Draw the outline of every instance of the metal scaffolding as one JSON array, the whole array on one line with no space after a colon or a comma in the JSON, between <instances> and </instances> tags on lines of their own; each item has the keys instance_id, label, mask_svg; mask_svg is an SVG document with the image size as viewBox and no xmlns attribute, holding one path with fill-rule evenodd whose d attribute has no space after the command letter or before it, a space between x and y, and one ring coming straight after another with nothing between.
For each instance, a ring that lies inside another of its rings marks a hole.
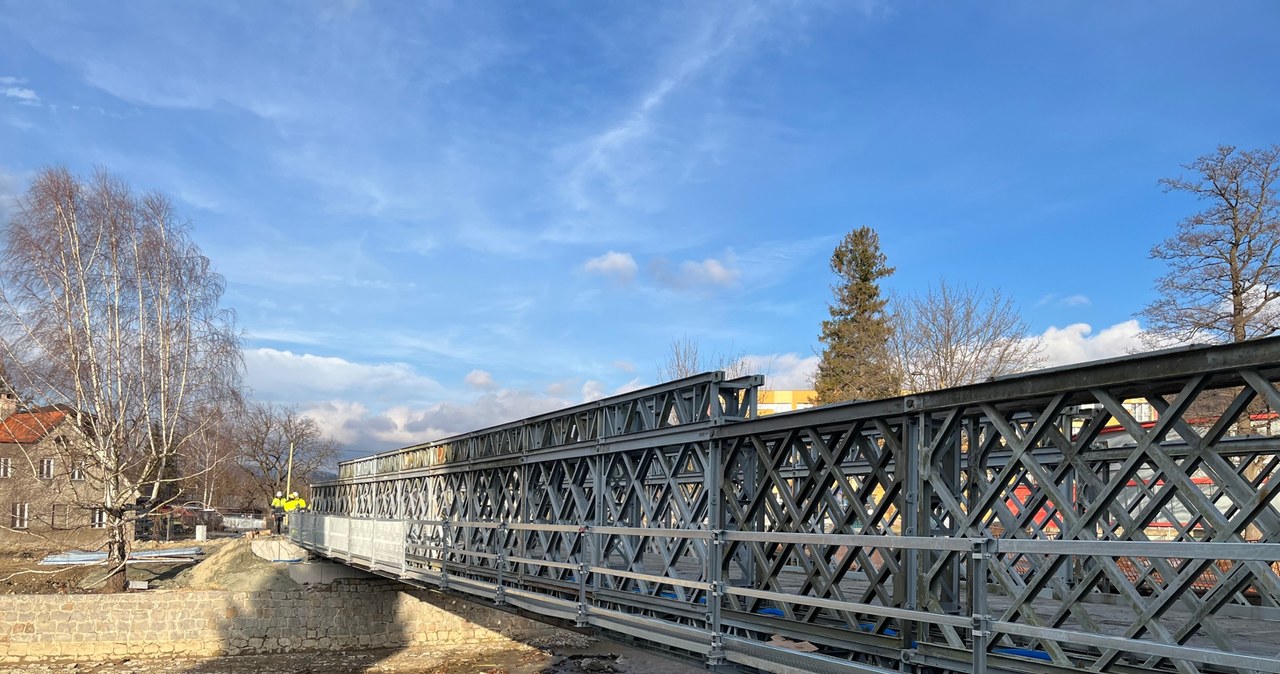
<instances>
[{"instance_id":1,"label":"metal scaffolding","mask_svg":"<svg viewBox=\"0 0 1280 674\"><path fill-rule=\"evenodd\" d=\"M497 603L641 638L705 658L708 664L734 663L768 671L843 672L1280 672L1280 513L1275 492L1280 486L1280 337L1229 345L1186 348L1048 370L946 390L757 417L758 376L731 380L711 373L477 432L344 463L337 481L314 486L314 512L296 517L292 537L317 552L397 578L472 594Z\"/></svg>"}]
</instances>

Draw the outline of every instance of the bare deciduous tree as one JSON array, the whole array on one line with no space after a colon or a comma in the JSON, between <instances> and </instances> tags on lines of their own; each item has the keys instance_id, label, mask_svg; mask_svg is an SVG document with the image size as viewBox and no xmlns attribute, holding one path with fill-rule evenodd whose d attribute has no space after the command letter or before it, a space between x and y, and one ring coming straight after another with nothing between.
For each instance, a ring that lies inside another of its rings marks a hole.
<instances>
[{"instance_id":1,"label":"bare deciduous tree","mask_svg":"<svg viewBox=\"0 0 1280 674\"><path fill-rule=\"evenodd\" d=\"M337 444L324 433L315 420L300 413L296 408L269 403L257 403L249 404L239 424L238 436L242 449L241 463L252 476L264 506L276 491L287 491L290 486L296 491L304 491L307 479L318 470L332 462L337 454ZM292 451L292 485L288 485L290 455Z\"/></svg>"},{"instance_id":2,"label":"bare deciduous tree","mask_svg":"<svg viewBox=\"0 0 1280 674\"><path fill-rule=\"evenodd\" d=\"M234 419L243 412L243 407L235 400L201 411L201 418L207 420L189 440L183 452L183 474L186 479L184 489L190 498L196 498L208 507L225 505L221 499L226 497L228 474L236 468L241 452L235 432Z\"/></svg>"},{"instance_id":3,"label":"bare deciduous tree","mask_svg":"<svg viewBox=\"0 0 1280 674\"><path fill-rule=\"evenodd\" d=\"M718 354L705 358L701 355L699 343L686 335L672 341L666 359L658 368L658 377L660 381L670 381L714 370L723 370L728 378L734 378L750 374L747 370L742 354L734 355Z\"/></svg>"},{"instance_id":4,"label":"bare deciduous tree","mask_svg":"<svg viewBox=\"0 0 1280 674\"><path fill-rule=\"evenodd\" d=\"M1037 339L1026 337L1027 327L1013 302L998 291L987 292L971 287L954 287L943 281L923 292L893 299L891 311L895 330L891 345L905 388L911 392L933 390L979 382L989 378L1033 369L1043 362L1042 346Z\"/></svg>"},{"instance_id":5,"label":"bare deciduous tree","mask_svg":"<svg viewBox=\"0 0 1280 674\"><path fill-rule=\"evenodd\" d=\"M176 481L175 460L193 435L200 433L208 422L199 412L227 398L238 386L240 351L233 315L219 305L225 284L189 237L189 225L179 220L170 201L160 194L136 195L125 183L103 171L84 181L61 168L48 168L36 174L5 231L5 248L0 257L0 343L9 382L29 404L67 410L85 430L82 446L65 447L69 461L83 461L87 487L78 494L82 506L104 513L109 570L107 590L123 589L124 570L138 498L155 499Z\"/></svg>"},{"instance_id":6,"label":"bare deciduous tree","mask_svg":"<svg viewBox=\"0 0 1280 674\"><path fill-rule=\"evenodd\" d=\"M1158 297L1140 313L1147 321L1149 347L1197 341L1234 342L1269 335L1280 330L1280 233L1280 199L1276 193L1276 181L1280 174L1280 144L1257 150L1240 151L1227 145L1184 166L1194 176L1161 180L1165 191L1185 192L1206 203L1205 209L1179 222L1177 234L1152 248L1150 257L1167 262L1169 271L1157 281Z\"/></svg>"}]
</instances>

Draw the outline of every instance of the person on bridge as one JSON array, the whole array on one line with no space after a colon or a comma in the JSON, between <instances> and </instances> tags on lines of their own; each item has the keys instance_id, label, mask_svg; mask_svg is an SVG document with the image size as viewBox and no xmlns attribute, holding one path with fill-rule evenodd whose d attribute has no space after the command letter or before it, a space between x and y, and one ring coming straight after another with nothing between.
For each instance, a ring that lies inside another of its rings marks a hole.
<instances>
[{"instance_id":1,"label":"person on bridge","mask_svg":"<svg viewBox=\"0 0 1280 674\"><path fill-rule=\"evenodd\" d=\"M281 523L283 519L284 507L287 500L282 491L277 491L271 502L271 510L275 523L275 533L280 535L281 527Z\"/></svg>"},{"instance_id":2,"label":"person on bridge","mask_svg":"<svg viewBox=\"0 0 1280 674\"><path fill-rule=\"evenodd\" d=\"M307 506L306 501L300 497L296 491L290 493L289 498L283 502L283 508L285 515L285 523L290 525L289 518L289 514L295 511L301 510L305 510Z\"/></svg>"},{"instance_id":3,"label":"person on bridge","mask_svg":"<svg viewBox=\"0 0 1280 674\"><path fill-rule=\"evenodd\" d=\"M299 496L298 492L295 491L290 494L289 499L284 502L283 508L286 513L295 511L296 510L304 510L308 507L306 501Z\"/></svg>"}]
</instances>

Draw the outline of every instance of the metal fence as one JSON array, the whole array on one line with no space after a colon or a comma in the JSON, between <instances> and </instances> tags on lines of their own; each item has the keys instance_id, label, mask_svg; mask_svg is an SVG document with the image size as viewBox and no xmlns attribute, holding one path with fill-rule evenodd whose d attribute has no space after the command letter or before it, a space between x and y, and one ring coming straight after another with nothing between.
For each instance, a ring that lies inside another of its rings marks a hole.
<instances>
[{"instance_id":1,"label":"metal fence","mask_svg":"<svg viewBox=\"0 0 1280 674\"><path fill-rule=\"evenodd\" d=\"M424 582L667 645L702 657L775 671L856 672L899 670L986 672L1280 672L1280 514L1274 494L1279 486L1280 339L1184 349L1044 371L953 389L753 418L754 378L726 388L737 408L707 396L724 379L716 373L600 402L597 409L621 410L664 423L610 425L610 431L559 435L563 442L522 445L510 451L454 453L432 463L389 458L441 448L493 446L451 439L354 462L338 481L314 486L316 511L297 519L292 536L312 550L398 578ZM532 437L516 423L499 427L497 435ZM662 400L688 403L676 414Z\"/></svg>"}]
</instances>

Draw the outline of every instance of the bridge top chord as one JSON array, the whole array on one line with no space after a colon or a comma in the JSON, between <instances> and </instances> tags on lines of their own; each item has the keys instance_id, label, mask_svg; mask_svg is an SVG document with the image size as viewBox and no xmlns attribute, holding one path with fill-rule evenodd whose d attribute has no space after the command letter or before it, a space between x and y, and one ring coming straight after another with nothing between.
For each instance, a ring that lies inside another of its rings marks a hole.
<instances>
[{"instance_id":1,"label":"bridge top chord","mask_svg":"<svg viewBox=\"0 0 1280 674\"><path fill-rule=\"evenodd\" d=\"M463 434L339 463L339 481L393 475L406 471L449 463L522 454L680 426L717 425L757 418L758 400L757 391L763 382L763 376L755 375L729 379L721 370L683 378L655 386Z\"/></svg>"}]
</instances>

